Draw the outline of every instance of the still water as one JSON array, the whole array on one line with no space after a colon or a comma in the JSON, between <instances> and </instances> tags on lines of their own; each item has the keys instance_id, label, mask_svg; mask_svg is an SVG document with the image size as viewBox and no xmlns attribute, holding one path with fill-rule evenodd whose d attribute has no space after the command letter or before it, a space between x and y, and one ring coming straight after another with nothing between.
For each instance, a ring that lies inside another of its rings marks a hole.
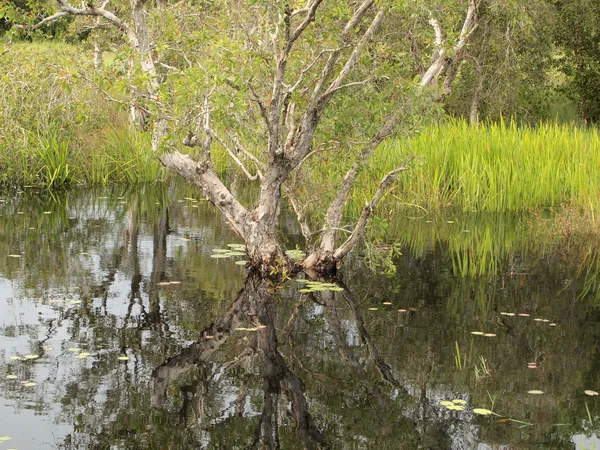
<instances>
[{"instance_id":1,"label":"still water","mask_svg":"<svg viewBox=\"0 0 600 450\"><path fill-rule=\"evenodd\" d=\"M232 449L262 448L404 449L599 449L600 387L600 310L598 249L586 241L572 249L530 238L527 219L502 216L452 216L397 219L387 230L387 242L400 242L402 255L395 259L396 273L371 270L359 251L350 257L341 282L311 289L301 278L277 286L253 276L239 262L243 256L213 257L239 242L216 211L188 187L151 186L134 189L79 190L53 195L26 190L0 195L0 238L4 252L0 257L0 449ZM291 218L285 241L293 249L298 241Z\"/></svg>"}]
</instances>

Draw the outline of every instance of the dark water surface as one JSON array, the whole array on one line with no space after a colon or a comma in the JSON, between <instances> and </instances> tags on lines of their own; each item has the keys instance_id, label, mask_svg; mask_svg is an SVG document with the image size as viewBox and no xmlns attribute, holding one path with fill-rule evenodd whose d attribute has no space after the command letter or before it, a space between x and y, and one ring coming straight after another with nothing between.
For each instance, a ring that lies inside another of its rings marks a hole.
<instances>
[{"instance_id":1,"label":"dark water surface","mask_svg":"<svg viewBox=\"0 0 600 450\"><path fill-rule=\"evenodd\" d=\"M0 238L4 252L0 259L0 449L243 449L247 448L424 449L599 449L600 398L584 391L600 391L600 349L599 250L585 243L572 250L530 238L526 219L500 216L415 218L394 222L387 231L403 244L395 275L375 275L358 253L351 256L338 289L304 293L305 285L293 279L278 287L252 276L237 261L244 257L212 258L213 250L238 241L217 212L192 189L155 186L135 189L80 190L54 196L31 191L4 193L0 204ZM464 399L464 410L450 410L439 402ZM474 414L475 407L495 412L486 416ZM293 248L294 235L287 238Z\"/></svg>"}]
</instances>

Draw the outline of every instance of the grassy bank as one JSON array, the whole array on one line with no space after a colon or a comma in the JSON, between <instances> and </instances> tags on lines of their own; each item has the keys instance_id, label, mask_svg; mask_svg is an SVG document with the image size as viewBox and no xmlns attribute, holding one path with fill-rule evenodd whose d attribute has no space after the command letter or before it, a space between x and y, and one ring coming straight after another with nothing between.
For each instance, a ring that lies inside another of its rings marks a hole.
<instances>
[{"instance_id":1,"label":"grassy bank","mask_svg":"<svg viewBox=\"0 0 600 450\"><path fill-rule=\"evenodd\" d=\"M436 127L429 129L408 141L391 141L384 144L375 156L373 164L379 173L386 172L401 162L405 155L416 155L418 159L411 170L401 176L399 184L392 194L394 206L410 203L432 210L451 206L464 211L520 211L567 204L588 208L598 207L598 195L600 191L600 142L597 129L547 123L532 127L504 123L474 126L458 120L451 120ZM372 170L362 180L364 191L372 176Z\"/></svg>"},{"instance_id":2,"label":"grassy bank","mask_svg":"<svg viewBox=\"0 0 600 450\"><path fill-rule=\"evenodd\" d=\"M42 43L14 43L3 57L0 78L0 136L0 185L42 185L55 187L72 184L101 184L109 182L137 183L157 180L163 177L163 170L150 150L149 136L132 130L128 124L126 106L107 100L95 86L92 55L81 48L64 44ZM119 99L119 92L110 93Z\"/></svg>"}]
</instances>

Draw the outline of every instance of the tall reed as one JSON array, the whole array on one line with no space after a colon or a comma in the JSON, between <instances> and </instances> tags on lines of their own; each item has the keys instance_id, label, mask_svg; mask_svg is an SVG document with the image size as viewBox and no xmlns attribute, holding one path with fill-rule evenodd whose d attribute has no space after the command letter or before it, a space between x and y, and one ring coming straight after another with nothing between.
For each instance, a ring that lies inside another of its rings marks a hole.
<instances>
[{"instance_id":1,"label":"tall reed","mask_svg":"<svg viewBox=\"0 0 600 450\"><path fill-rule=\"evenodd\" d=\"M415 154L421 160L401 177L395 193L398 197L430 209L451 206L464 210L495 211L520 211L569 203L588 208L598 206L600 174L600 143L597 128L588 129L553 123L542 123L535 127L517 125L513 122L473 126L461 120L451 120L424 132L409 141L394 141L384 144L375 156L374 163L378 171L384 172L400 162L405 154Z\"/></svg>"}]
</instances>

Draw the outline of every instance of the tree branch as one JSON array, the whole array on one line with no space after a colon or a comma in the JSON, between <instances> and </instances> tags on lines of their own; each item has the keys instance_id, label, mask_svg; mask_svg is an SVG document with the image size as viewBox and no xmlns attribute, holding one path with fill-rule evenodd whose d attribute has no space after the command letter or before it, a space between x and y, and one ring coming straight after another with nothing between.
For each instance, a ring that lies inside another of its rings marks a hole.
<instances>
[{"instance_id":1,"label":"tree branch","mask_svg":"<svg viewBox=\"0 0 600 450\"><path fill-rule=\"evenodd\" d=\"M324 225L325 230L321 238L320 248L322 252L333 252L339 226L343 215L343 209L350 195L352 187L361 171L365 167L375 150L383 140L392 134L393 128L399 118L394 116L385 123L380 130L362 150L356 159L352 167L347 171L334 199L331 203L325 216Z\"/></svg>"},{"instance_id":2,"label":"tree branch","mask_svg":"<svg viewBox=\"0 0 600 450\"><path fill-rule=\"evenodd\" d=\"M91 6L84 9L79 9L74 7L66 0L57 0L58 3L62 11L67 14L77 15L98 16L102 17L114 25L128 37L132 45L137 48L139 46L139 42L135 32L129 25L120 19L113 13L104 9L106 2L99 8ZM54 19L60 18L62 15ZM58 13L53 16L56 16Z\"/></svg>"},{"instance_id":3,"label":"tree branch","mask_svg":"<svg viewBox=\"0 0 600 450\"><path fill-rule=\"evenodd\" d=\"M32 30L35 30L49 23L51 23L58 20L63 17L70 15L72 13L65 11L60 11L44 19L37 24L31 27Z\"/></svg>"},{"instance_id":4,"label":"tree branch","mask_svg":"<svg viewBox=\"0 0 600 450\"><path fill-rule=\"evenodd\" d=\"M243 163L235 154L231 149L227 143L213 130L209 128L208 133L223 146L232 159L241 169L250 181L253 181L260 177L262 179L262 174L257 167L257 172L255 175L251 175Z\"/></svg>"},{"instance_id":5,"label":"tree branch","mask_svg":"<svg viewBox=\"0 0 600 450\"><path fill-rule=\"evenodd\" d=\"M312 233L306 217L304 213L304 209L295 195L294 191L285 184L284 184L283 188L284 192L290 201L292 207L296 215L303 236L307 242L309 241L313 233Z\"/></svg>"},{"instance_id":6,"label":"tree branch","mask_svg":"<svg viewBox=\"0 0 600 450\"><path fill-rule=\"evenodd\" d=\"M200 187L201 191L205 198L219 208L226 218L235 232L243 239L245 235L244 226L246 224L248 212L244 206L240 204L236 198L222 182L216 173L205 163L200 163L193 161L189 156L184 155L177 151L175 151L159 156L159 159L164 166L174 171L190 182Z\"/></svg>"},{"instance_id":7,"label":"tree branch","mask_svg":"<svg viewBox=\"0 0 600 450\"><path fill-rule=\"evenodd\" d=\"M333 256L335 260L339 260L349 253L361 237L372 213L379 202L388 190L395 182L399 173L408 170L410 162L415 158L411 157L401 165L384 176L380 184L371 201L367 203L350 237L339 247L334 251Z\"/></svg>"}]
</instances>

